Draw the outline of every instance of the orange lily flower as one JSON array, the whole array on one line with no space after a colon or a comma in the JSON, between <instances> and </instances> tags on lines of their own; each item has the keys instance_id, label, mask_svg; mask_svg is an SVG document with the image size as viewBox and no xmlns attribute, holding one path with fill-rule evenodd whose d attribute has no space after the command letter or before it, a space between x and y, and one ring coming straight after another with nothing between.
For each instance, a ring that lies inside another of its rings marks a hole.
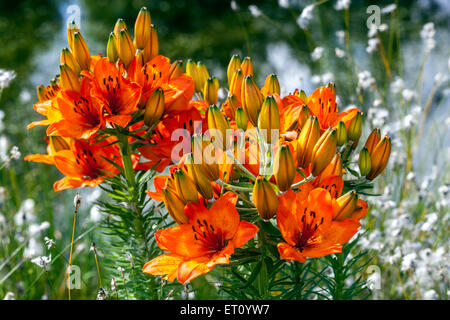
<instances>
[{"instance_id":1,"label":"orange lily flower","mask_svg":"<svg viewBox=\"0 0 450 320\"><path fill-rule=\"evenodd\" d=\"M170 114L176 112L188 110L191 107L190 102L194 92L194 82L192 78L185 74L175 78L170 79L170 59L161 55L158 55L144 65L142 67L137 58L128 67L129 78L136 83L142 88L142 93L139 104L140 107L145 107L147 101L157 88L161 88L164 92L165 110L164 114Z\"/></svg>"},{"instance_id":2,"label":"orange lily flower","mask_svg":"<svg viewBox=\"0 0 450 320\"><path fill-rule=\"evenodd\" d=\"M202 204L190 202L185 208L185 212L189 219L189 223L176 226L171 228L159 230L155 235L158 246L163 250L168 252L146 263L143 268L143 272L155 275L167 275L163 278L173 282L176 277L180 283L184 284L201 275L211 271L217 264L229 264L229 259L235 249L243 246L258 233L258 227L248 221L241 221L235 207L238 196L228 191L218 199L209 209Z\"/></svg>"},{"instance_id":3,"label":"orange lily flower","mask_svg":"<svg viewBox=\"0 0 450 320\"><path fill-rule=\"evenodd\" d=\"M285 242L278 244L278 249L282 259L305 262L308 257L313 258L320 257L342 251L342 245L350 240L360 227L360 223L353 219L347 219L340 221L333 221L333 204L331 196L327 190L320 188L316 188L310 192L307 196L303 193L296 193L291 190L279 198L279 207L277 213L277 223Z\"/></svg>"},{"instance_id":4,"label":"orange lily flower","mask_svg":"<svg viewBox=\"0 0 450 320\"><path fill-rule=\"evenodd\" d=\"M48 100L42 101L33 105L36 112L46 117L47 119L40 120L31 122L27 127L27 130L37 126L46 126L59 121L63 118L57 107L55 103L54 98Z\"/></svg>"},{"instance_id":5,"label":"orange lily flower","mask_svg":"<svg viewBox=\"0 0 450 320\"><path fill-rule=\"evenodd\" d=\"M81 88L80 92L65 90L60 91L55 100L56 107L60 113L62 118L61 120L51 124L47 130L47 135L56 135L81 139L89 139L105 126L105 121L103 117L103 106L100 104L98 99L92 98L90 94L91 86L91 81L85 77L81 83Z\"/></svg>"},{"instance_id":6,"label":"orange lily flower","mask_svg":"<svg viewBox=\"0 0 450 320\"><path fill-rule=\"evenodd\" d=\"M92 144L86 141L80 140L73 140L69 150L62 150L56 153L53 158L55 165L66 177L54 183L54 190L59 191L70 188L85 187L85 186L94 187L102 182L104 178L118 174L119 170L112 164L105 159L108 159L119 164L121 163L119 150L117 144L107 146L111 141L108 139L98 144Z\"/></svg>"},{"instance_id":7,"label":"orange lily flower","mask_svg":"<svg viewBox=\"0 0 450 320\"><path fill-rule=\"evenodd\" d=\"M64 150L70 150L70 143L71 139L69 138L54 136L45 137L46 142L48 143L47 148L47 154L35 154L29 155L24 158L25 161L29 161L54 165L54 157L59 151Z\"/></svg>"},{"instance_id":8,"label":"orange lily flower","mask_svg":"<svg viewBox=\"0 0 450 320\"><path fill-rule=\"evenodd\" d=\"M172 151L174 147L181 143L182 150L190 150L191 141L189 136L184 136L172 141L172 134L174 130L182 128L188 130L191 135L195 132L200 132L198 127L193 127L201 122L202 124L202 128L205 128L202 118L198 110L193 107L191 110L182 112L176 115L166 118L157 124L149 141L149 142L155 145L142 147L138 149L144 157L149 160L148 162L140 163L138 167L139 170L147 170L155 166L154 170L161 172L169 165L172 163Z\"/></svg>"},{"instance_id":9,"label":"orange lily flower","mask_svg":"<svg viewBox=\"0 0 450 320\"><path fill-rule=\"evenodd\" d=\"M118 69L115 64L111 62L106 58L101 58L94 66L93 87L90 93L101 101L104 105L106 113L105 120L109 122L125 127L131 118L130 112L131 113L137 110L137 105L139 101L141 93L140 87L136 84L131 82L123 76L123 71Z\"/></svg>"},{"instance_id":10,"label":"orange lily flower","mask_svg":"<svg viewBox=\"0 0 450 320\"><path fill-rule=\"evenodd\" d=\"M308 98L307 104L311 114L317 116L321 130L322 131L327 130L329 126L336 127L339 122L343 121L347 129L351 120L355 117L357 112L360 111L358 108L351 108L340 113L338 113L338 108L335 100L336 96L333 84L328 86L317 88Z\"/></svg>"}]
</instances>

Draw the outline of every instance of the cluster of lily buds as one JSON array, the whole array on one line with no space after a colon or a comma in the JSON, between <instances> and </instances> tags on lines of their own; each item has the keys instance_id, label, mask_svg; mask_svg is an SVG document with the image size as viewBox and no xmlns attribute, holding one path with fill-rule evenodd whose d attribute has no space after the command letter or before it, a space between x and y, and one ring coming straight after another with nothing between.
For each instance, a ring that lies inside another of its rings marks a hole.
<instances>
[{"instance_id":1,"label":"cluster of lily buds","mask_svg":"<svg viewBox=\"0 0 450 320\"><path fill-rule=\"evenodd\" d=\"M302 179L321 182L324 176L342 176L343 164L357 147L362 131L363 113L355 108L338 114L336 103L336 89L333 83L317 89L310 97L302 90L297 90L292 94L282 98L280 84L276 75L272 74L266 77L263 88L258 86L255 77L251 58L247 57L241 60L238 55L232 55L227 70L228 96L220 108L218 104L217 92L220 84L214 77L210 77L208 72L202 63L189 60L186 66L186 72L194 78L196 90L201 93L207 105L206 116L209 130L219 134L212 134L212 139L216 147L222 150L231 152L236 143L226 132L237 130L248 132L255 129L258 136L258 141L270 148L264 151L258 146L258 153L270 152L272 159L273 173L268 175L261 171L261 159L259 159L260 171L254 170L252 201L263 219L269 219L276 214L276 197L290 189L301 181L297 172L302 172ZM365 165L364 174L370 181L384 170L383 164L387 163L386 156L380 156L381 149L372 156L362 154L360 163ZM228 177L240 179L236 172L243 171L234 163ZM367 167L367 159L373 160L378 164L372 169ZM201 184L197 183L198 190L205 189ZM386 146L385 155L390 154ZM245 162L244 168L251 169ZM275 145L279 146L269 151ZM199 175L191 174L194 178Z\"/></svg>"},{"instance_id":2,"label":"cluster of lily buds","mask_svg":"<svg viewBox=\"0 0 450 320\"><path fill-rule=\"evenodd\" d=\"M378 175L382 173L386 167L390 156L391 150L391 139L387 136L381 137L380 133L380 129L376 128L372 132L369 136L359 156L358 164L360 169L361 176L365 176L369 180L375 179Z\"/></svg>"}]
</instances>

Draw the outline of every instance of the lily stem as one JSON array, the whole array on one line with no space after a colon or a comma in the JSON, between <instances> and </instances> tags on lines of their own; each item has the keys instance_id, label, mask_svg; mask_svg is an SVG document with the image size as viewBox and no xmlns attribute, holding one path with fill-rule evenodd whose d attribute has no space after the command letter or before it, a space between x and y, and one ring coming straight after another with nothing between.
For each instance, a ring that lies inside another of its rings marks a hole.
<instances>
[{"instance_id":1,"label":"lily stem","mask_svg":"<svg viewBox=\"0 0 450 320\"><path fill-rule=\"evenodd\" d=\"M313 176L312 174L308 176L308 177L303 180L292 185L291 188L295 188L300 186L304 184L309 182L315 178L315 176Z\"/></svg>"}]
</instances>

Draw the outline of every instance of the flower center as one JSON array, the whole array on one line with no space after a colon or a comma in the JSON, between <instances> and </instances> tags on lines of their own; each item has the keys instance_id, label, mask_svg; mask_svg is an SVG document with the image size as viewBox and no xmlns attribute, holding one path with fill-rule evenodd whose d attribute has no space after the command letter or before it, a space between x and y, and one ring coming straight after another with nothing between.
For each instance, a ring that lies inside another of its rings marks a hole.
<instances>
[{"instance_id":1,"label":"flower center","mask_svg":"<svg viewBox=\"0 0 450 320\"><path fill-rule=\"evenodd\" d=\"M214 228L212 224L208 224L206 220L201 221L197 218L197 225L192 225L195 240L201 242L213 252L217 252L222 250L226 245L226 240L223 235L222 231Z\"/></svg>"},{"instance_id":2,"label":"flower center","mask_svg":"<svg viewBox=\"0 0 450 320\"><path fill-rule=\"evenodd\" d=\"M317 244L320 237L316 234L318 227L323 224L324 218L322 217L320 221L317 221L316 216L316 211L311 211L310 209L308 213L308 208L305 208L304 212L301 219L302 229L297 238L295 247L301 251L302 253L304 249L308 247L312 247Z\"/></svg>"}]
</instances>

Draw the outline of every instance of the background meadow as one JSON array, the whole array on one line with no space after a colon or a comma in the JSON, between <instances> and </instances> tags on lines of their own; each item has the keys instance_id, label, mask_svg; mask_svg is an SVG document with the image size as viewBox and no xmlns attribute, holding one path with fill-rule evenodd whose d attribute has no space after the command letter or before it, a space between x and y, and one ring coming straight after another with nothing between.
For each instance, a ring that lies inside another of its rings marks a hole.
<instances>
[{"instance_id":1,"label":"background meadow","mask_svg":"<svg viewBox=\"0 0 450 320\"><path fill-rule=\"evenodd\" d=\"M448 299L450 270L449 238L450 158L450 4L444 0L398 1L377 1L381 16L377 29L368 29L367 20L371 14L366 10L374 1L312 1L290 0L268 1L135 1L105 0L95 1L17 0L0 3L0 186L0 298L33 299L66 299L65 277L72 229L75 190L53 192L53 182L61 177L54 167L23 161L25 154L45 153L44 128L25 129L27 124L39 118L31 106L37 102L35 86L48 83L58 72L60 50L66 46L66 23L75 16L92 54L105 53L106 40L119 16L131 25L142 5L149 8L158 33L161 53L173 59L201 60L225 88L226 67L232 54L252 57L257 81L261 85L268 74L276 73L286 94L299 87L309 94L317 87L332 81L336 84L339 109L357 105L365 114L363 141L374 127L379 127L392 138L393 147L389 165L373 190L379 197L365 197L371 208L348 259L359 252L366 252L347 279L349 287L358 276L368 281L369 291L353 298L384 299ZM135 293L140 271L125 248L115 250L122 258L120 263L112 264L100 225L107 217L93 203L105 196L99 188L78 190L83 199L78 216L73 262L81 271L81 289L72 292L73 299L96 299L101 286L114 298L115 287L130 299L140 297ZM209 283L207 276L175 298L228 298L218 283ZM109 275L112 267L119 276L113 280ZM99 273L96 267L94 252L99 259ZM327 293L308 298L328 298Z\"/></svg>"}]
</instances>

